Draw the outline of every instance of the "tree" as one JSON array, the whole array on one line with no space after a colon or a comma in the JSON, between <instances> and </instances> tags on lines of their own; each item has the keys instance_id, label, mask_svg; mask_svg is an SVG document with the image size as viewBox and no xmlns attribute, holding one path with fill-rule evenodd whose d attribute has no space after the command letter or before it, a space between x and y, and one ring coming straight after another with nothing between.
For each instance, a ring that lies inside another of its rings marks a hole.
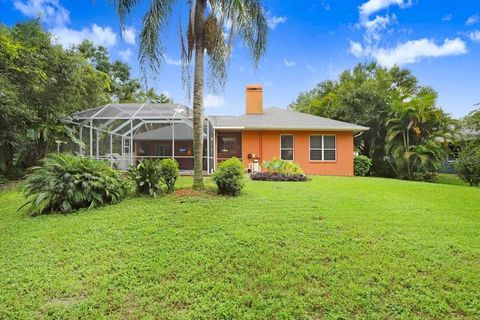
<instances>
[{"instance_id":1,"label":"tree","mask_svg":"<svg viewBox=\"0 0 480 320\"><path fill-rule=\"evenodd\" d=\"M131 73L131 69L129 65L118 60L110 62L108 49L102 46L95 46L90 40L85 40L80 44L71 50L79 53L93 65L95 69L103 73L110 81L110 85L108 92L110 95L110 100L120 103L130 103L150 101L158 101L161 103L167 103L172 100L162 94L158 95L152 88L148 89L144 89L139 79L132 78Z\"/></svg>"},{"instance_id":2,"label":"tree","mask_svg":"<svg viewBox=\"0 0 480 320\"><path fill-rule=\"evenodd\" d=\"M480 135L480 109L478 109L471 111L464 119L464 127L468 130L469 130L468 134L476 135Z\"/></svg>"},{"instance_id":3,"label":"tree","mask_svg":"<svg viewBox=\"0 0 480 320\"><path fill-rule=\"evenodd\" d=\"M250 50L255 66L261 57L265 53L268 28L264 12L259 0L197 0L189 2L189 19L186 33L184 34L180 25L182 57L182 62L184 69L184 84L189 90L190 80L189 71L190 64L194 59L193 100L194 156L194 188L203 188L203 126L204 114L203 107L204 85L204 60L206 51L210 69L212 85L224 85L227 75L227 63L233 39L237 33ZM150 70L156 73L164 57L164 48L160 38L160 34L167 22L171 14L173 4L177 1L169 0L152 0L143 19L143 24L140 36L140 62L145 71ZM125 19L139 2L135 0L116 0L115 2L122 27L125 27ZM229 25L228 36L227 38L223 29L224 25Z\"/></svg>"},{"instance_id":4,"label":"tree","mask_svg":"<svg viewBox=\"0 0 480 320\"><path fill-rule=\"evenodd\" d=\"M137 94L135 98L136 101L147 101L155 103L173 103L172 99L166 95L162 93L158 94L151 88L146 91L143 90L138 93Z\"/></svg>"},{"instance_id":5,"label":"tree","mask_svg":"<svg viewBox=\"0 0 480 320\"><path fill-rule=\"evenodd\" d=\"M410 180L414 178L414 173L420 171L433 171L438 169L441 163L450 152L450 144L456 140L453 123L449 117L441 110L435 107L437 96L436 92L429 88L423 88L417 95L413 96L402 95L395 101L391 116L387 123L388 132L386 146L386 151L393 169L399 177L406 178Z\"/></svg>"},{"instance_id":6,"label":"tree","mask_svg":"<svg viewBox=\"0 0 480 320\"><path fill-rule=\"evenodd\" d=\"M55 141L61 136L71 134L60 121L66 116L70 115L73 111L82 110L106 103L108 99L107 89L111 85L104 73L98 71L78 53L64 50L61 46L52 44L51 35L45 32L37 20L18 24L10 28L0 25L0 124L0 137L1 141L0 156L3 160L0 169L11 171L15 165L29 166L34 164L49 151L50 147L56 145Z\"/></svg>"},{"instance_id":7,"label":"tree","mask_svg":"<svg viewBox=\"0 0 480 320\"><path fill-rule=\"evenodd\" d=\"M319 83L316 88L308 92L300 94L296 101L291 104L289 108L299 111L366 126L371 129L355 137L355 148L360 154L371 158L373 163L371 171L374 175L412 177L413 171L421 169L419 163L430 168L436 166L447 142L455 138L453 120L436 106L436 93L431 89L419 85L417 80L409 70L397 67L385 68L373 63L359 64L352 70L346 70L340 75L338 80L329 80ZM418 136L412 133L411 123L421 125L414 130L421 129L422 134ZM442 136L444 143L438 143L436 134ZM420 117L424 120L416 122Z\"/></svg>"}]
</instances>

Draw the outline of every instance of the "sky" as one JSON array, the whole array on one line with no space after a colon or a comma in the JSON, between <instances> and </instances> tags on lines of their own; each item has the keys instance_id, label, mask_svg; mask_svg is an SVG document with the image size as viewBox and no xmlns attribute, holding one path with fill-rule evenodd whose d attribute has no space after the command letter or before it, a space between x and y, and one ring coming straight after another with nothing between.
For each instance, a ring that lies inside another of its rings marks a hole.
<instances>
[{"instance_id":1,"label":"sky","mask_svg":"<svg viewBox=\"0 0 480 320\"><path fill-rule=\"evenodd\" d=\"M410 69L423 85L431 86L439 93L438 106L457 117L462 117L475 108L480 99L480 0L298 0L294 1L267 0L263 2L269 26L269 35L267 53L262 59L258 68L254 69L247 50L238 39L234 44L225 88L216 91L206 88L205 97L206 114L233 115L244 113L245 105L245 85L255 83L262 83L264 90L264 105L285 108L302 92L312 89L320 82L327 79L336 79L343 70L353 68L357 63L375 61L384 66L398 65ZM142 1L127 20L127 28L122 31L111 0L0 0L0 22L9 26L28 19L39 18L46 29L54 35L56 41L66 47L86 39L108 48L112 59L119 59L131 65L133 76L142 76L137 59L141 21L149 1ZM166 49L166 58L155 81L147 82L158 91L166 93L176 102L191 105L181 80L179 28L178 24L182 15L184 23L188 6L186 0L177 2L167 26L161 35Z\"/></svg>"}]
</instances>

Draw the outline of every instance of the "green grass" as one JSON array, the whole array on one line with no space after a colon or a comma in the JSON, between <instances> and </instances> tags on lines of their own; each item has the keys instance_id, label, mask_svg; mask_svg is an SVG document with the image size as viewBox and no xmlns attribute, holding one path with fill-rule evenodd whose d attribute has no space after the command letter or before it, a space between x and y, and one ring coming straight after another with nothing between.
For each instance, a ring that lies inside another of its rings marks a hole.
<instances>
[{"instance_id":1,"label":"green grass","mask_svg":"<svg viewBox=\"0 0 480 320\"><path fill-rule=\"evenodd\" d=\"M118 319L303 319L440 319L444 318L479 319L480 312L480 188L369 178L314 177L309 183L248 182L241 196L233 199L206 195L191 197L168 196L156 198L130 198L119 204L69 215L53 215L31 218L16 210L23 201L18 190L0 191L0 319L32 319L36 318L81 319L113 318ZM183 177L179 186L190 185L190 180Z\"/></svg>"},{"instance_id":2,"label":"green grass","mask_svg":"<svg viewBox=\"0 0 480 320\"><path fill-rule=\"evenodd\" d=\"M468 183L467 183L459 178L457 175L453 174L438 174L438 178L436 182L436 183L453 185L464 186L468 186Z\"/></svg>"}]
</instances>

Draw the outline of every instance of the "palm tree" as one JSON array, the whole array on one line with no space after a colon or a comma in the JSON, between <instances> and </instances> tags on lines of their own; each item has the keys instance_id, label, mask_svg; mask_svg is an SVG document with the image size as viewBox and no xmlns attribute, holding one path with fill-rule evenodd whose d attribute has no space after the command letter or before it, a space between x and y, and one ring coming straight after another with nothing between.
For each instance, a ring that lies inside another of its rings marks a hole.
<instances>
[{"instance_id":1,"label":"palm tree","mask_svg":"<svg viewBox=\"0 0 480 320\"><path fill-rule=\"evenodd\" d=\"M204 67L205 53L207 53L211 76L211 83L213 87L224 85L227 77L227 64L233 39L237 34L250 50L255 68L266 50L268 26L260 0L188 0L189 10L189 18L187 32L183 32L180 24L180 34L184 85L190 93L190 64L194 56L193 103L194 159L194 188L203 188L203 126L204 114L203 107L204 85ZM164 59L165 53L160 36L172 11L173 5L179 1L169 0L152 0L148 9L143 18L140 39L139 59L144 73L147 69L155 74ZM115 0L115 4L122 28L125 28L125 20L140 1L136 0Z\"/></svg>"},{"instance_id":2,"label":"palm tree","mask_svg":"<svg viewBox=\"0 0 480 320\"><path fill-rule=\"evenodd\" d=\"M393 117L386 122L388 130L385 147L388 154L394 162L392 166L397 175L412 179L415 172L420 168L424 170L433 169L437 169L440 163L447 155L449 151L449 145L458 138L456 134L456 130L450 117L441 110L435 107L437 95L434 91L428 88L424 88L417 94L411 97L409 94L399 95L394 104Z\"/></svg>"}]
</instances>

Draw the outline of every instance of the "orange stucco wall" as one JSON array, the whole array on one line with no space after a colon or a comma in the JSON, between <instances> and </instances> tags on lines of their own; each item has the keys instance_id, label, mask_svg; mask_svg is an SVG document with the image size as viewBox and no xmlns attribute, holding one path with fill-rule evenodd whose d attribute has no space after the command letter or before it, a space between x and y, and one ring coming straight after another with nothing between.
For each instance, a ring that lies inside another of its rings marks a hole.
<instances>
[{"instance_id":1,"label":"orange stucco wall","mask_svg":"<svg viewBox=\"0 0 480 320\"><path fill-rule=\"evenodd\" d=\"M305 173L309 174L328 175L349 176L353 176L353 157L354 149L352 132L336 132L314 131L242 131L242 160L246 168L253 161L248 158L248 154L255 154L259 156L260 163L271 160L274 158L280 158L280 134L292 134L294 137L294 161L299 164ZM337 151L336 161L310 161L309 152L309 138L311 134L323 134L336 135Z\"/></svg>"}]
</instances>

